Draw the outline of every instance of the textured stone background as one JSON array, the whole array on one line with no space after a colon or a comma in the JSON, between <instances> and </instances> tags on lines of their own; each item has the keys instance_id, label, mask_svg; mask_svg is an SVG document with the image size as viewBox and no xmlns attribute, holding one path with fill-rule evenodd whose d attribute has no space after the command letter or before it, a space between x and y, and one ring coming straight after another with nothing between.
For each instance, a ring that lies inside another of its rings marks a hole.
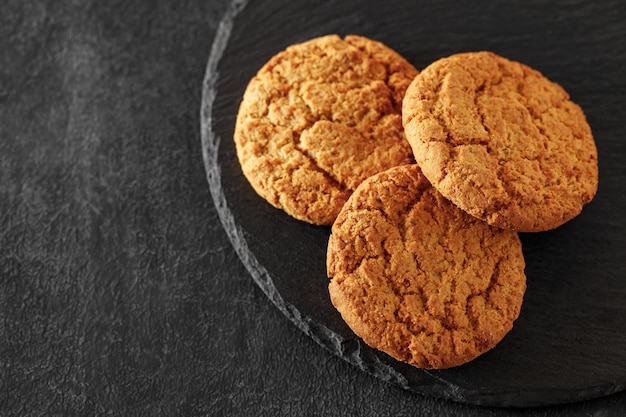
<instances>
[{"instance_id":1,"label":"textured stone background","mask_svg":"<svg viewBox=\"0 0 626 417\"><path fill-rule=\"evenodd\" d=\"M410 394L360 372L318 346L290 323L258 289L236 256L220 224L209 193L200 152L199 105L206 62L219 21L226 7L226 1L36 1L6 0L0 4L0 350L0 416L47 416L118 415L122 416L281 415L544 416L610 416L626 408L626 393L566 406L526 410L482 409Z\"/></svg>"}]
</instances>

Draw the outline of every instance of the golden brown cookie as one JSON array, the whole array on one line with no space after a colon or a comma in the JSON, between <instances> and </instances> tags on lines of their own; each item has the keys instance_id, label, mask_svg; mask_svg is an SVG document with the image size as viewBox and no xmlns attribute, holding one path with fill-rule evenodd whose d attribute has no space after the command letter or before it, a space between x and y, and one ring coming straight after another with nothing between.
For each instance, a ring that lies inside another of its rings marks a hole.
<instances>
[{"instance_id":1,"label":"golden brown cookie","mask_svg":"<svg viewBox=\"0 0 626 417\"><path fill-rule=\"evenodd\" d=\"M584 204L590 202L596 193L598 180L597 152L591 130L580 107L571 101L564 89L529 67L488 52L456 54L432 63L417 76L407 91L403 106L403 121L406 135L413 149L416 160L433 186L460 208L492 225L524 232L539 231L555 228L579 214Z\"/></svg>"},{"instance_id":2,"label":"golden brown cookie","mask_svg":"<svg viewBox=\"0 0 626 417\"><path fill-rule=\"evenodd\" d=\"M442 369L466 363L492 348L511 330L513 322L519 315L526 284L525 267L520 241L516 232L493 227L457 208L431 186L416 164L391 168L364 181L351 196L333 225L327 253L327 271L331 280L329 290L332 302L355 333L369 345L385 352L397 359L421 368Z\"/></svg>"},{"instance_id":3,"label":"golden brown cookie","mask_svg":"<svg viewBox=\"0 0 626 417\"><path fill-rule=\"evenodd\" d=\"M258 194L272 204L298 219L315 224L330 225L349 196L359 183L371 175L396 165L413 162L412 151L404 136L401 115L402 100L406 89L417 73L416 69L397 53L380 43L360 36L348 36L343 39L333 34L292 46L272 57L249 83L239 109L234 136L238 156L244 174Z\"/></svg>"}]
</instances>

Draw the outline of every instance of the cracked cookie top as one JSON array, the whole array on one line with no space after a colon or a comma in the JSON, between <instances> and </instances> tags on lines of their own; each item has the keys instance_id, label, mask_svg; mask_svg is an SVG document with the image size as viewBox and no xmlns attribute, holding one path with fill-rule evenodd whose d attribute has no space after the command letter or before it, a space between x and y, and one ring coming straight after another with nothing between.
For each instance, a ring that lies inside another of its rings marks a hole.
<instances>
[{"instance_id":1,"label":"cracked cookie top","mask_svg":"<svg viewBox=\"0 0 626 417\"><path fill-rule=\"evenodd\" d=\"M566 91L534 69L489 52L473 52L453 55L432 63L417 76L408 89L403 105L403 122L406 136L412 147L417 162L430 182L446 197L465 211L498 227L528 232L552 229L575 217L596 193L598 181L597 152L591 130L580 107L571 101Z\"/></svg>"},{"instance_id":2,"label":"cracked cookie top","mask_svg":"<svg viewBox=\"0 0 626 417\"><path fill-rule=\"evenodd\" d=\"M412 150L405 138L401 119L402 101L406 89L418 71L400 55L381 43L359 36L348 36L343 39L335 35L328 35L289 47L271 58L248 84L238 112L234 136L238 156L244 174L258 194L272 204L296 218L313 224L330 225L353 190L366 178L389 167L413 162Z\"/></svg>"},{"instance_id":3,"label":"cracked cookie top","mask_svg":"<svg viewBox=\"0 0 626 417\"><path fill-rule=\"evenodd\" d=\"M367 179L356 189L333 224L327 252L327 268L330 279L329 290L332 302L352 330L369 345L413 366L429 369L448 368L466 363L492 348L508 333L519 314L526 286L525 267L520 241L516 232L493 227L469 215L452 204L431 186L416 164L395 167Z\"/></svg>"}]
</instances>

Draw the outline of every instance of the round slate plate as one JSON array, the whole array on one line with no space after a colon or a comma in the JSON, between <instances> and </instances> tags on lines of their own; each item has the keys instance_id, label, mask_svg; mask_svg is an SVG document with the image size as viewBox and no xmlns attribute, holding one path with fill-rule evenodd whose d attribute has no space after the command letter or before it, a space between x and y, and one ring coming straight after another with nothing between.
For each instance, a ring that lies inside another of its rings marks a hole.
<instances>
[{"instance_id":1,"label":"round slate plate","mask_svg":"<svg viewBox=\"0 0 626 417\"><path fill-rule=\"evenodd\" d=\"M278 0L269 2L234 1L223 17L208 62L202 100L202 144L209 185L223 224L237 252L259 286L289 319L323 346L362 369L406 389L473 404L522 407L564 403L593 398L626 388L626 219L626 133L624 127L626 108L621 102L626 92L626 25L626 10L619 1L577 2L518 1L507 4L497 2L480 8L466 1L388 1L384 3L363 1L301 1ZM575 219L554 231L521 235L527 266L528 287L521 314L513 329L496 348L468 364L448 370L426 371L410 367L366 346L347 327L329 301L324 257L330 229L302 223L275 209L255 194L240 171L232 138L239 102L249 79L273 55L291 44L329 33L359 34L376 39L399 51L420 70L438 58L462 51L489 50L532 66L563 86L586 112L597 142L600 164L600 187L595 200Z\"/></svg>"}]
</instances>

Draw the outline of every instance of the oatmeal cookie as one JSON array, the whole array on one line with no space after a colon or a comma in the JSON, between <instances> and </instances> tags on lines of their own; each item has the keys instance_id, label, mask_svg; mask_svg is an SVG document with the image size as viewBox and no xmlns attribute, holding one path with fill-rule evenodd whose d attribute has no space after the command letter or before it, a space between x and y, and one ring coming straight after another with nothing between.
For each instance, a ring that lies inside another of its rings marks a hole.
<instances>
[{"instance_id":1,"label":"oatmeal cookie","mask_svg":"<svg viewBox=\"0 0 626 417\"><path fill-rule=\"evenodd\" d=\"M327 253L327 270L330 278L329 293L333 304L353 331L369 345L413 366L429 369L443 369L463 364L491 349L511 330L514 321L519 315L526 286L525 267L520 241L516 232L493 227L457 208L431 186L416 164L391 168L364 181L351 196L333 225Z\"/></svg>"},{"instance_id":2,"label":"oatmeal cookie","mask_svg":"<svg viewBox=\"0 0 626 417\"><path fill-rule=\"evenodd\" d=\"M459 53L434 62L422 71L408 88L403 105L403 122L407 138L413 149L416 160L433 186L456 205L474 216L498 227L526 232L543 231L557 227L578 215L585 204L591 201L597 191L598 177L597 151L591 129L581 108L571 100L564 89L529 67L488 52Z\"/></svg>"},{"instance_id":3,"label":"oatmeal cookie","mask_svg":"<svg viewBox=\"0 0 626 417\"><path fill-rule=\"evenodd\" d=\"M328 35L289 47L271 58L248 84L239 108L234 136L237 153L244 174L258 194L272 204L298 219L315 224L330 225L351 193L366 178L389 167L413 162L412 150L405 138L401 116L402 100L406 89L418 72L413 66L397 53L379 42L364 37Z\"/></svg>"}]
</instances>

